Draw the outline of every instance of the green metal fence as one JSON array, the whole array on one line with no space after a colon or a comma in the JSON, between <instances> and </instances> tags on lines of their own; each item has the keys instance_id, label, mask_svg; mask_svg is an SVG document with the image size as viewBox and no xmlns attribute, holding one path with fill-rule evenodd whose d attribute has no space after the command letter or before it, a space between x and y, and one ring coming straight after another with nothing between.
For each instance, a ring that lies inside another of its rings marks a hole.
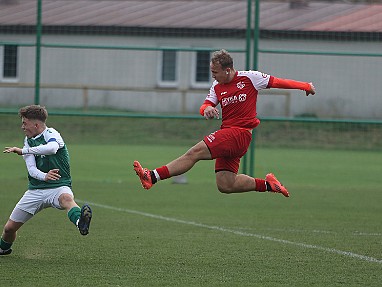
<instances>
[{"instance_id":1,"label":"green metal fence","mask_svg":"<svg viewBox=\"0 0 382 287\"><path fill-rule=\"evenodd\" d=\"M172 29L152 29L141 36L139 28L132 32L110 28L85 27L85 33L80 26L74 27L67 23L57 28L44 23L44 12L50 1L35 0L35 25L24 28L29 32L20 31L15 25L14 32L0 28L0 46L18 46L18 60L19 77L14 81L0 80L0 114L16 113L18 106L32 102L48 106L52 115L99 117L115 118L119 117L156 119L193 120L198 118L198 108L208 91L209 83L199 83L196 78L189 82L196 72L189 63L198 62L198 55L205 58L205 54L224 47L234 55L236 67L240 69L256 69L277 76L315 82L318 94L312 99L307 99L297 92L281 91L277 94L259 95L259 116L267 125L261 125L254 135L257 146L274 146L277 140L281 146L291 147L296 137L300 136L302 143L307 142L304 137L315 138L314 143L320 142L310 131L310 127L315 126L318 135L327 139L344 136L345 141L333 141L330 147L356 148L346 144L349 135L355 135L346 130L353 129L364 137L364 142L357 142L357 148L376 149L380 146L379 128L382 124L381 99L380 100L382 55L380 51L381 38L378 32L353 33L313 33L270 30L262 28L262 23L269 19L261 19L262 12L270 5L267 1L248 0L240 5L246 10L242 22L242 29L206 29L202 30ZM166 64L160 61L166 52L177 61L172 75L177 77L175 82L158 81L159 68ZM254 174L255 140L253 140L250 150L242 161L243 173ZM283 138L288 138L287 143L273 137L266 127L271 126L280 133L273 123L283 127L288 133L282 133ZM291 133L290 126L295 126L298 133ZM137 101L144 102L144 111ZM301 122L305 128L304 134L300 128ZM316 145L306 144L312 148L320 148ZM297 18L305 13L295 13ZM157 32L164 36L155 36ZM328 126L333 127L329 133ZM64 1L61 9L65 9Z\"/></svg>"}]
</instances>

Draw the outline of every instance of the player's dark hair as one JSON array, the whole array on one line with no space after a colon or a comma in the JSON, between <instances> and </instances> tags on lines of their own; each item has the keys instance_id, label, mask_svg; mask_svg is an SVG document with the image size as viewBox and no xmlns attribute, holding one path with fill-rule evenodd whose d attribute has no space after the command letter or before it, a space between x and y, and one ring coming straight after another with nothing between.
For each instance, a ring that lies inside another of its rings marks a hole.
<instances>
[{"instance_id":1,"label":"player's dark hair","mask_svg":"<svg viewBox=\"0 0 382 287\"><path fill-rule=\"evenodd\" d=\"M19 116L27 119L38 120L45 122L48 116L48 113L45 107L38 105L30 105L19 109Z\"/></svg>"},{"instance_id":2,"label":"player's dark hair","mask_svg":"<svg viewBox=\"0 0 382 287\"><path fill-rule=\"evenodd\" d=\"M231 56L226 50L222 49L223 50L215 51L212 55L211 61L214 65L216 64L220 64L222 68L222 69L231 68L232 70L233 66L233 60Z\"/></svg>"}]
</instances>

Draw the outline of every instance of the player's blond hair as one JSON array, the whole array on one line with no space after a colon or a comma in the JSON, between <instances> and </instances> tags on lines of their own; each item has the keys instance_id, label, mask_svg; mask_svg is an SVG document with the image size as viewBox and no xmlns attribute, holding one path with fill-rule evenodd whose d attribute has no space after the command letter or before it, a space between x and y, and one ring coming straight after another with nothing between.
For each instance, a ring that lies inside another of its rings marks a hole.
<instances>
[{"instance_id":1,"label":"player's blond hair","mask_svg":"<svg viewBox=\"0 0 382 287\"><path fill-rule=\"evenodd\" d=\"M28 106L27 106L20 108L19 112L19 116L27 119L38 120L39 120L45 123L48 116L48 113L45 107L38 105L30 105Z\"/></svg>"},{"instance_id":2,"label":"player's blond hair","mask_svg":"<svg viewBox=\"0 0 382 287\"><path fill-rule=\"evenodd\" d=\"M232 70L233 66L233 60L231 56L226 50L222 49L223 50L215 51L212 55L211 61L213 65L220 64L222 68L222 69L231 68Z\"/></svg>"}]
</instances>

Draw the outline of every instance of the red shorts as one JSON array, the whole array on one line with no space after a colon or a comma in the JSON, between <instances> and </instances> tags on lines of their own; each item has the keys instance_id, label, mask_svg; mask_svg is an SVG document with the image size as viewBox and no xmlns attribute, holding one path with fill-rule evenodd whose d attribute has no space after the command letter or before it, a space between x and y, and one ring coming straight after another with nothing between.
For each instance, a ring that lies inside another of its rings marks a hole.
<instances>
[{"instance_id":1,"label":"red shorts","mask_svg":"<svg viewBox=\"0 0 382 287\"><path fill-rule=\"evenodd\" d=\"M209 149L212 157L212 159L216 159L215 166L215 172L226 170L236 173L238 173L241 158L247 151L252 139L252 135L250 131L240 128L225 128L214 132L209 135L204 137L204 141Z\"/></svg>"}]
</instances>

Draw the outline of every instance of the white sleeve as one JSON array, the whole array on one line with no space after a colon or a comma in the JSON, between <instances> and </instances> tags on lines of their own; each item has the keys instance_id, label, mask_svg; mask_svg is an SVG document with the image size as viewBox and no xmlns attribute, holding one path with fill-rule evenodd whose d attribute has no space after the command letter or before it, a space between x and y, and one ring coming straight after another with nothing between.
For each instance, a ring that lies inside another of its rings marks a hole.
<instances>
[{"instance_id":1,"label":"white sleeve","mask_svg":"<svg viewBox=\"0 0 382 287\"><path fill-rule=\"evenodd\" d=\"M240 71L239 74L245 74L248 76L256 90L259 91L263 89L266 89L268 85L270 79L270 75L258 71L254 71L250 70L251 71Z\"/></svg>"},{"instance_id":2,"label":"white sleeve","mask_svg":"<svg viewBox=\"0 0 382 287\"><path fill-rule=\"evenodd\" d=\"M26 154L28 155L23 155L29 175L32 177L42 181L45 181L46 173L43 172L39 170L36 166L34 155L30 154Z\"/></svg>"},{"instance_id":3,"label":"white sleeve","mask_svg":"<svg viewBox=\"0 0 382 287\"><path fill-rule=\"evenodd\" d=\"M24 146L22 150L22 154L24 155L28 154L39 155L49 155L56 154L56 153L59 148L59 144L55 141L51 141L47 143L47 144L34 147L28 147Z\"/></svg>"},{"instance_id":4,"label":"white sleeve","mask_svg":"<svg viewBox=\"0 0 382 287\"><path fill-rule=\"evenodd\" d=\"M215 80L213 84L210 89L208 96L207 95L206 100L210 101L211 102L216 106L219 102L218 103L218 98L215 92L215 91L214 87L219 83Z\"/></svg>"}]
</instances>

